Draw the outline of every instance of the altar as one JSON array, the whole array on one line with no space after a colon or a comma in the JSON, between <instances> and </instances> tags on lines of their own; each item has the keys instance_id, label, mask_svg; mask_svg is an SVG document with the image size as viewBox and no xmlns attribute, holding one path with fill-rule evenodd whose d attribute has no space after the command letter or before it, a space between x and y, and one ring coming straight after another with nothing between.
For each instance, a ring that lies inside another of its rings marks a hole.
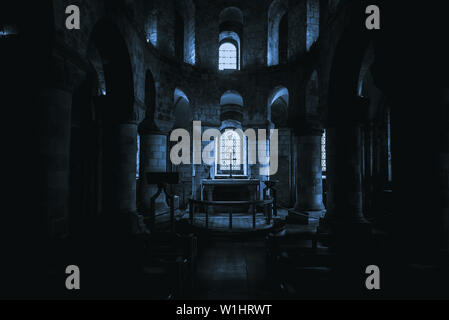
<instances>
[{"instance_id":1,"label":"altar","mask_svg":"<svg viewBox=\"0 0 449 320\"><path fill-rule=\"evenodd\" d=\"M189 209L187 218L192 226L214 232L252 232L267 231L274 227L272 216L274 209L274 200L270 198L262 197L262 193L267 189L262 189L261 180L255 179L234 179L206 179L201 181L201 200L189 199Z\"/></svg>"},{"instance_id":2,"label":"altar","mask_svg":"<svg viewBox=\"0 0 449 320\"><path fill-rule=\"evenodd\" d=\"M201 184L201 200L214 201L224 201L228 200L229 201L242 200L255 201L260 199L260 180L254 179L204 179ZM249 199L223 199L223 197L214 197L214 191L225 188L228 189L233 188L234 192L236 190L245 189L249 191ZM206 199L204 199L204 194L206 194Z\"/></svg>"},{"instance_id":3,"label":"altar","mask_svg":"<svg viewBox=\"0 0 449 320\"><path fill-rule=\"evenodd\" d=\"M204 179L201 184L201 200L211 201L256 201L261 200L261 185L260 180L254 179ZM248 207L245 208L241 207L242 212L249 211Z\"/></svg>"}]
</instances>

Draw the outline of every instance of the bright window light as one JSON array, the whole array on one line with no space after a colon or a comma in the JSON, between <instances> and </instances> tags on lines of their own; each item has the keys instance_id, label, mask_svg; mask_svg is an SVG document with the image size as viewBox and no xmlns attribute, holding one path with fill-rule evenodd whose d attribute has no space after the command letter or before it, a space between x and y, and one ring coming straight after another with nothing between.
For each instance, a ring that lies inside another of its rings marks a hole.
<instances>
[{"instance_id":1,"label":"bright window light","mask_svg":"<svg viewBox=\"0 0 449 320\"><path fill-rule=\"evenodd\" d=\"M220 46L219 51L219 70L237 70L238 68L238 64L237 47L233 44L229 42L225 42Z\"/></svg>"}]
</instances>

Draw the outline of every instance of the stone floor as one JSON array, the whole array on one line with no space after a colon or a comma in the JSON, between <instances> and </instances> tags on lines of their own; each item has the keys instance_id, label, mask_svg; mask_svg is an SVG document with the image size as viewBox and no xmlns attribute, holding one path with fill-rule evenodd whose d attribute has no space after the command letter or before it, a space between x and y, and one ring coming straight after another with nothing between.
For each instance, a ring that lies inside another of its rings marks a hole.
<instances>
[{"instance_id":1,"label":"stone floor","mask_svg":"<svg viewBox=\"0 0 449 320\"><path fill-rule=\"evenodd\" d=\"M266 274L265 265L265 235L261 234L251 236L249 232L246 237L236 237L226 236L202 238L199 242L206 243L201 251L197 267L195 295L191 299L222 300L231 299L235 300L248 299L266 300L276 298L276 293L270 282L270 275ZM252 217L243 214L234 216L234 230L252 230ZM319 222L311 220L309 225L287 225L283 232L288 233L314 232ZM229 215L219 215L210 219L210 226L218 230L227 230L229 226ZM258 214L257 223L258 228L266 226L264 215ZM203 216L198 216L194 223L203 226L205 222ZM283 219L288 214L287 210L280 210L277 219Z\"/></svg>"},{"instance_id":2,"label":"stone floor","mask_svg":"<svg viewBox=\"0 0 449 320\"><path fill-rule=\"evenodd\" d=\"M202 253L198 263L197 272L197 285L193 299L210 300L228 300L257 299L270 299L270 294L266 279L265 266L265 250L263 238L235 241L224 238L212 239Z\"/></svg>"},{"instance_id":3,"label":"stone floor","mask_svg":"<svg viewBox=\"0 0 449 320\"><path fill-rule=\"evenodd\" d=\"M273 274L267 274L266 268L265 233L243 233L239 235L218 234L203 234L199 236L200 251L195 278L195 286L188 298L194 300L274 300L286 298L291 299L330 297L338 298L351 297L369 298L369 292L357 291L354 282L358 287L360 279L356 279L351 275L354 286L350 287L346 281L348 274L344 269L338 269L334 271L317 264L325 260L322 252L320 256L308 256L303 265L294 266L294 273ZM384 278L391 282L394 286L386 286L382 296L396 296L400 294L409 294L413 297L429 293L447 293L448 278L444 271L431 266L431 272L422 272L412 265L405 269L404 278L397 278L402 272L397 273L395 268L391 269L386 265ZM297 233L311 233L315 232L319 222L311 219L308 225L296 225L288 224L281 232L286 234ZM427 280L415 288L408 288L409 274L413 277ZM223 217L215 221L215 228L228 228L229 219ZM297 243L305 248L311 248L311 240L302 240ZM248 227L252 224L241 217L241 227ZM278 219L285 219L287 211L281 210ZM286 279L282 281L283 290L281 290L279 278ZM319 245L317 249L327 249ZM263 219L263 215L257 218ZM397 283L401 284L396 288Z\"/></svg>"}]
</instances>

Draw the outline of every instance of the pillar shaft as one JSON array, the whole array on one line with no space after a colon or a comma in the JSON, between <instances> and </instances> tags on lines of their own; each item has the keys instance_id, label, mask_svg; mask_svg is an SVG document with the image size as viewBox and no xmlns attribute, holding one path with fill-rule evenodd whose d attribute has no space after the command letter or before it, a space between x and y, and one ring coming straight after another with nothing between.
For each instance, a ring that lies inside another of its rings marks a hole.
<instances>
[{"instance_id":1,"label":"pillar shaft","mask_svg":"<svg viewBox=\"0 0 449 320\"><path fill-rule=\"evenodd\" d=\"M49 233L54 236L64 236L68 231L69 185L69 171L71 119L72 94L68 91L52 88L43 91L41 95L42 115L40 148L43 170L43 186L41 192L42 207Z\"/></svg>"},{"instance_id":2,"label":"pillar shaft","mask_svg":"<svg viewBox=\"0 0 449 320\"><path fill-rule=\"evenodd\" d=\"M106 218L114 214L128 213L136 211L136 170L137 138L137 125L133 123L127 123L123 124L117 123L106 123L102 129L102 184L101 188L102 210Z\"/></svg>"},{"instance_id":3,"label":"pillar shaft","mask_svg":"<svg viewBox=\"0 0 449 320\"><path fill-rule=\"evenodd\" d=\"M136 159L137 151L137 124L133 123L128 124L121 124L117 126L118 134L118 150L120 161L117 168L118 181L117 190L117 201L116 205L118 210L125 213L136 212L136 171L137 157Z\"/></svg>"},{"instance_id":4,"label":"pillar shaft","mask_svg":"<svg viewBox=\"0 0 449 320\"><path fill-rule=\"evenodd\" d=\"M158 189L157 185L153 185L149 184L145 176L147 172L167 172L167 135L160 133L147 133L142 135L141 136L141 172L142 170L141 179L142 204L144 211L149 212L151 208L151 198L157 193ZM168 211L168 206L166 202L166 198L163 192L156 200L155 207L157 213Z\"/></svg>"},{"instance_id":5,"label":"pillar shaft","mask_svg":"<svg viewBox=\"0 0 449 320\"><path fill-rule=\"evenodd\" d=\"M295 207L296 211L311 212L324 211L323 196L322 174L321 153L321 134L314 134L299 137L298 150L297 199Z\"/></svg>"},{"instance_id":6,"label":"pillar shaft","mask_svg":"<svg viewBox=\"0 0 449 320\"><path fill-rule=\"evenodd\" d=\"M327 199L327 206L328 212L325 219L336 222L342 222L357 223L366 222L363 216L362 170L361 137L361 129L359 125L355 124L349 124L346 126L339 126L327 130L327 184L328 188Z\"/></svg>"},{"instance_id":7,"label":"pillar shaft","mask_svg":"<svg viewBox=\"0 0 449 320\"><path fill-rule=\"evenodd\" d=\"M352 125L354 126L341 127L337 129L337 150L335 158L337 167L336 169L337 181L337 185L334 189L336 196L336 211L339 219L344 220L360 222L364 220L363 213L362 198L363 200L362 187L361 130L360 125Z\"/></svg>"}]
</instances>

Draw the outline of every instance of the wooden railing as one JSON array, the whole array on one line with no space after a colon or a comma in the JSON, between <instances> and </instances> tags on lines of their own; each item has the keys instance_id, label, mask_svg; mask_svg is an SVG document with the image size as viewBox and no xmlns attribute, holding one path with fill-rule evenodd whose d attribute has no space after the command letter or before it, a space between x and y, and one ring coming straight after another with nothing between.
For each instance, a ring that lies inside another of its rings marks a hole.
<instances>
[{"instance_id":1,"label":"wooden railing","mask_svg":"<svg viewBox=\"0 0 449 320\"><path fill-rule=\"evenodd\" d=\"M206 221L205 222L207 230L209 226L210 207L225 207L229 208L229 227L232 231L233 223L233 208L237 207L246 206L250 205L250 209L253 219L253 229L256 229L257 206L263 206L264 210L264 214L266 218L267 225L271 224L273 211L275 211L274 200L270 199L257 201L203 201L191 199L189 201L189 216L190 222L193 226L196 209L199 208L205 208Z\"/></svg>"}]
</instances>

